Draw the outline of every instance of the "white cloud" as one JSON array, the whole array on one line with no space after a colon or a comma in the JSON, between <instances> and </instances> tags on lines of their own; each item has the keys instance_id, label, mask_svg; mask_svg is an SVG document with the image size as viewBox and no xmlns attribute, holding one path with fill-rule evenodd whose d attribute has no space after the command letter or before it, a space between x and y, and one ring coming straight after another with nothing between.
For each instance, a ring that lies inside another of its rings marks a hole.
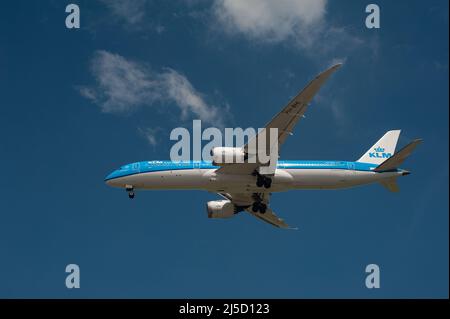
<instances>
[{"instance_id":1,"label":"white cloud","mask_svg":"<svg viewBox=\"0 0 450 319\"><path fill-rule=\"evenodd\" d=\"M151 0L98 0L104 4L111 14L114 22L120 23L126 30L131 31L154 32L160 35L167 30L165 26L152 19L149 19L149 13L151 13Z\"/></svg>"},{"instance_id":2,"label":"white cloud","mask_svg":"<svg viewBox=\"0 0 450 319\"><path fill-rule=\"evenodd\" d=\"M186 118L190 112L196 115L205 122L212 123L217 122L220 116L218 107L207 105L202 97L195 89L185 76L184 76L172 69L167 69L161 75L163 86L168 97L176 103L180 108L182 112L182 116Z\"/></svg>"},{"instance_id":3,"label":"white cloud","mask_svg":"<svg viewBox=\"0 0 450 319\"><path fill-rule=\"evenodd\" d=\"M97 99L95 91L90 88L81 86L82 87L78 87L79 91L80 94L84 97L91 100L92 101L96 101Z\"/></svg>"},{"instance_id":4,"label":"white cloud","mask_svg":"<svg viewBox=\"0 0 450 319\"><path fill-rule=\"evenodd\" d=\"M127 60L122 56L105 51L97 51L95 54L91 64L91 70L96 80L97 84L97 88L90 88L84 87L80 89L80 94L98 104L104 112L115 113L131 111L140 106L153 103L160 98L159 94L159 81L155 79L150 70L146 67L132 61Z\"/></svg>"},{"instance_id":5,"label":"white cloud","mask_svg":"<svg viewBox=\"0 0 450 319\"><path fill-rule=\"evenodd\" d=\"M145 7L148 1L146 0L99 0L105 4L112 13L115 16L119 19L131 25L135 25L139 23L143 20L145 13Z\"/></svg>"},{"instance_id":6,"label":"white cloud","mask_svg":"<svg viewBox=\"0 0 450 319\"><path fill-rule=\"evenodd\" d=\"M162 25L157 25L156 27L155 25L155 30L158 34L162 34L166 29L166 27Z\"/></svg>"},{"instance_id":7,"label":"white cloud","mask_svg":"<svg viewBox=\"0 0 450 319\"><path fill-rule=\"evenodd\" d=\"M145 137L147 141L151 146L155 146L158 145L158 132L159 134L162 129L160 127L155 127L157 128L140 128L139 127L138 132Z\"/></svg>"},{"instance_id":8,"label":"white cloud","mask_svg":"<svg viewBox=\"0 0 450 319\"><path fill-rule=\"evenodd\" d=\"M339 96L334 95L330 95L330 93L325 91L325 92L322 91L317 94L315 98L316 104L323 110L327 113L330 113L334 121L335 127L333 131L339 135L343 135L347 133L347 129L349 126L350 116L346 104L341 102Z\"/></svg>"},{"instance_id":9,"label":"white cloud","mask_svg":"<svg viewBox=\"0 0 450 319\"><path fill-rule=\"evenodd\" d=\"M221 24L225 27L227 31L241 33L253 39L265 41L281 41L290 38L298 38L305 40L309 43L311 41L310 32L314 32L314 29L322 23L324 19L327 0L249 0L245 1L237 0L216 0L214 6L214 13Z\"/></svg>"},{"instance_id":10,"label":"white cloud","mask_svg":"<svg viewBox=\"0 0 450 319\"><path fill-rule=\"evenodd\" d=\"M118 113L131 112L143 106L153 106L173 103L179 108L183 119L187 119L191 115L207 123L219 126L223 126L223 117L227 110L207 103L203 95L198 92L184 75L168 67L160 72L153 71L145 64L128 60L122 56L105 51L97 51L93 57L91 70L96 80L96 87L80 87L79 92L84 97L99 105L103 112L112 113Z\"/></svg>"},{"instance_id":11,"label":"white cloud","mask_svg":"<svg viewBox=\"0 0 450 319\"><path fill-rule=\"evenodd\" d=\"M331 24L326 18L327 0L248 0L244 1L238 0L215 0L213 7L213 15L220 30L224 30L228 35L242 35L251 40L263 43L286 43L290 46L303 50L307 54L314 56L328 55L334 51L347 52L362 44L362 40L351 34L347 28Z\"/></svg>"}]
</instances>

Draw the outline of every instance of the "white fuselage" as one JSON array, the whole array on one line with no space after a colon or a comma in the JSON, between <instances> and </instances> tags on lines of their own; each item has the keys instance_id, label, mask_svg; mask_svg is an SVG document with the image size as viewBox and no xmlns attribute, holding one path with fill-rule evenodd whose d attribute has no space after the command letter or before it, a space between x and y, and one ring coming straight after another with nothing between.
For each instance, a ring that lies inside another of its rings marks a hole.
<instances>
[{"instance_id":1,"label":"white fuselage","mask_svg":"<svg viewBox=\"0 0 450 319\"><path fill-rule=\"evenodd\" d=\"M272 184L270 189L266 189L261 187L257 187L255 183L256 177L251 175L238 175L222 174L218 173L216 169L209 169L194 168L190 169L181 169L157 171L143 172L117 177L106 181L107 185L118 187L132 187L135 189L160 190L171 190L175 189L184 190L204 190L214 192L227 192L231 193L242 192L280 192L295 189L332 189L345 188L372 183L402 175L401 171L379 173L371 171L363 171L348 169L330 169L326 168L314 169L309 168L305 169L287 169L277 168L274 176L272 176Z\"/></svg>"}]
</instances>

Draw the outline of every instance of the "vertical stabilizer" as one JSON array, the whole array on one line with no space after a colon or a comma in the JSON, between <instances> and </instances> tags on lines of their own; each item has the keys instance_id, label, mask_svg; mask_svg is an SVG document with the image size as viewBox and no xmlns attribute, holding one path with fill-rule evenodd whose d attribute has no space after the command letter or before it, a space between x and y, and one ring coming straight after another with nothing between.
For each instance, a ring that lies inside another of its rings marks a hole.
<instances>
[{"instance_id":1,"label":"vertical stabilizer","mask_svg":"<svg viewBox=\"0 0 450 319\"><path fill-rule=\"evenodd\" d=\"M377 141L358 161L359 162L378 164L380 164L390 157L394 154L397 142L401 131L399 130L392 130L385 133L384 136Z\"/></svg>"}]
</instances>

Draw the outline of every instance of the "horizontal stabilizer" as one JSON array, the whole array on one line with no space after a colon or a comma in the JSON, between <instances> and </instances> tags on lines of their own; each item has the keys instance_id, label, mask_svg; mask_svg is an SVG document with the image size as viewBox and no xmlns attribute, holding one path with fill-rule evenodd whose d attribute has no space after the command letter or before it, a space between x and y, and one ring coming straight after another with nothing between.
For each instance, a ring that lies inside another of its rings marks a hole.
<instances>
[{"instance_id":1,"label":"horizontal stabilizer","mask_svg":"<svg viewBox=\"0 0 450 319\"><path fill-rule=\"evenodd\" d=\"M395 177L396 178L391 178L386 180L382 180L380 183L386 188L390 191L393 192L398 192L400 191L399 187L397 183L397 178Z\"/></svg>"},{"instance_id":2,"label":"horizontal stabilizer","mask_svg":"<svg viewBox=\"0 0 450 319\"><path fill-rule=\"evenodd\" d=\"M398 168L404 161L411 154L418 144L419 144L424 140L420 139L416 139L403 148L392 156L386 160L373 170L376 172L380 172L392 170Z\"/></svg>"}]
</instances>

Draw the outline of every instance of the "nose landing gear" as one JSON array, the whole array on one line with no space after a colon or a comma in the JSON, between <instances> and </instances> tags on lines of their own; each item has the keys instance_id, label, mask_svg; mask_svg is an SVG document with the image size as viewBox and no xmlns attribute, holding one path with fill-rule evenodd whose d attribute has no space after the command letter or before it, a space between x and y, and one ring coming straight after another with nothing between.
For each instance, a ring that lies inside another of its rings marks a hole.
<instances>
[{"instance_id":1,"label":"nose landing gear","mask_svg":"<svg viewBox=\"0 0 450 319\"><path fill-rule=\"evenodd\" d=\"M133 186L127 185L126 188L126 192L128 193L128 197L131 199L133 199L135 196L134 190Z\"/></svg>"}]
</instances>

